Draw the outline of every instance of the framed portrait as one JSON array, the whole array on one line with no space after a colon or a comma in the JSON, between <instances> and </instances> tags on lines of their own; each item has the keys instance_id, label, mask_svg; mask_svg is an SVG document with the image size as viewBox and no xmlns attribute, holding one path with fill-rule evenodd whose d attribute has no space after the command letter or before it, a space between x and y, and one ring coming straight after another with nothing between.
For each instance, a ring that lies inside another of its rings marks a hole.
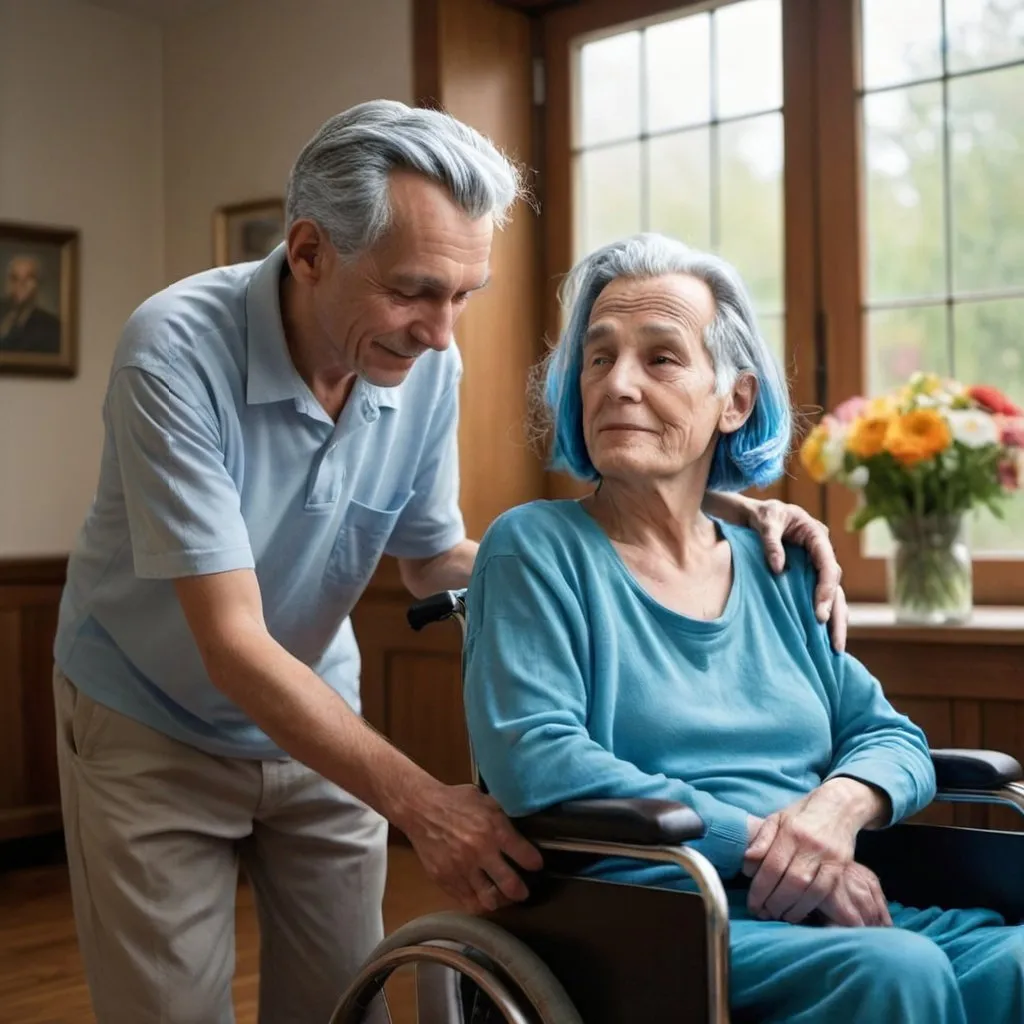
<instances>
[{"instance_id":1,"label":"framed portrait","mask_svg":"<svg viewBox=\"0 0 1024 1024\"><path fill-rule=\"evenodd\" d=\"M266 257L284 239L284 204L282 199L266 199L224 206L217 209L214 215L214 261L217 266L260 260Z\"/></svg>"},{"instance_id":2,"label":"framed portrait","mask_svg":"<svg viewBox=\"0 0 1024 1024\"><path fill-rule=\"evenodd\" d=\"M0 372L40 376L76 376L78 360L78 318L79 234L77 230L0 221Z\"/></svg>"}]
</instances>

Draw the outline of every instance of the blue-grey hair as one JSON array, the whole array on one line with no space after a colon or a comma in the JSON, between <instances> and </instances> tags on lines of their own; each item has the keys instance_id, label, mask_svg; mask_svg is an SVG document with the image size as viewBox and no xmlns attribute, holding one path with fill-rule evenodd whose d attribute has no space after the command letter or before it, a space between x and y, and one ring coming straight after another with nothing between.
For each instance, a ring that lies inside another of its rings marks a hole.
<instances>
[{"instance_id":1,"label":"blue-grey hair","mask_svg":"<svg viewBox=\"0 0 1024 1024\"><path fill-rule=\"evenodd\" d=\"M791 403L782 370L759 329L750 298L740 276L730 264L715 255L695 250L677 240L655 233L644 233L605 245L577 262L564 282L559 295L567 317L565 330L548 359L542 383L545 411L554 433L550 465L584 481L600 480L585 445L580 377L583 369L583 347L594 303L604 288L617 278L651 278L671 274L687 274L702 280L712 290L717 313L704 331L704 343L714 367L716 394L728 394L741 374L754 376L758 388L752 413L741 428L718 438L707 485L710 490L732 491L769 485L782 475L793 429Z\"/></svg>"},{"instance_id":2,"label":"blue-grey hair","mask_svg":"<svg viewBox=\"0 0 1024 1024\"><path fill-rule=\"evenodd\" d=\"M490 213L496 226L503 226L516 199L524 194L520 169L481 134L443 111L411 107L393 100L376 100L353 106L326 121L300 152L289 175L285 207L286 230L299 219L310 219L322 227L339 253L350 258L372 246L387 230L391 222L388 186L390 173L402 169L417 172L445 187L456 204L473 220Z\"/></svg>"}]
</instances>

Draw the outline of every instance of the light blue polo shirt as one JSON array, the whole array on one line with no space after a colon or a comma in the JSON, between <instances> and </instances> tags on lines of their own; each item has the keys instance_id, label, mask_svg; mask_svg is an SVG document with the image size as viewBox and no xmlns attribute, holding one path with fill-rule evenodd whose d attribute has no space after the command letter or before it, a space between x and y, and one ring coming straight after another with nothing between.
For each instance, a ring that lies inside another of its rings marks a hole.
<instances>
[{"instance_id":1,"label":"light blue polo shirt","mask_svg":"<svg viewBox=\"0 0 1024 1024\"><path fill-rule=\"evenodd\" d=\"M451 548L466 536L458 502L457 419L461 361L456 347L424 353L398 388L378 388L358 379L336 424L320 406L290 360L282 328L278 286L286 265L283 245L263 261L212 270L184 279L148 300L130 317L116 351L103 410L106 433L96 495L69 561L55 645L56 663L75 685L99 702L211 754L279 758L283 752L210 681L173 589L174 577L255 568L268 631L281 645L314 670L358 712L360 659L349 615L383 554L413 558L431 557Z\"/></svg>"}]
</instances>

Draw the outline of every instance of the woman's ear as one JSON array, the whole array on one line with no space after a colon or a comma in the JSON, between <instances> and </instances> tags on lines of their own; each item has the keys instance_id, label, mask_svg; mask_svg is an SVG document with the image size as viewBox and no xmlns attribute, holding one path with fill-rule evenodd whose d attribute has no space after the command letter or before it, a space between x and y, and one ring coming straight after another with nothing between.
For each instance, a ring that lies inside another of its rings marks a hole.
<instances>
[{"instance_id":1,"label":"woman's ear","mask_svg":"<svg viewBox=\"0 0 1024 1024\"><path fill-rule=\"evenodd\" d=\"M756 377L751 373L741 373L737 378L727 399L719 420L719 431L724 434L729 434L738 430L746 423L753 411L758 391Z\"/></svg>"}]
</instances>

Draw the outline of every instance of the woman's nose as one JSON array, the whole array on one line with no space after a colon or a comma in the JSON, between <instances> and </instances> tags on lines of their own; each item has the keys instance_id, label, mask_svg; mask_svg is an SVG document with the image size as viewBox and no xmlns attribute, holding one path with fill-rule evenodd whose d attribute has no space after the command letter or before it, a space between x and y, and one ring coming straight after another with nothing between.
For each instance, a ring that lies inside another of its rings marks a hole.
<instances>
[{"instance_id":1,"label":"woman's nose","mask_svg":"<svg viewBox=\"0 0 1024 1024\"><path fill-rule=\"evenodd\" d=\"M641 376L635 360L621 358L616 360L605 379L607 393L610 397L620 400L638 400L641 392Z\"/></svg>"}]
</instances>

